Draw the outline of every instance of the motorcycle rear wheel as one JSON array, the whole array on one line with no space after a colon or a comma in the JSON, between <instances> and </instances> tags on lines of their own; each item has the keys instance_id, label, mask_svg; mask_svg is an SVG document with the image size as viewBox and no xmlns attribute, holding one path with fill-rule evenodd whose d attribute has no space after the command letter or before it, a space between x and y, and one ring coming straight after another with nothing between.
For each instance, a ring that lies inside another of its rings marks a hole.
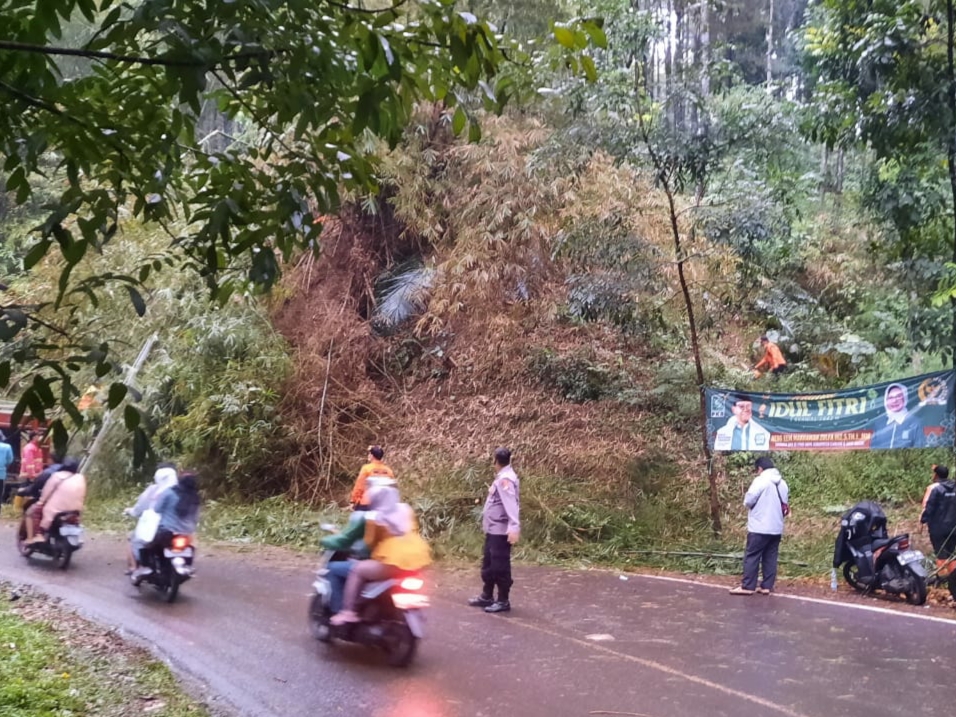
<instances>
[{"instance_id":1,"label":"motorcycle rear wheel","mask_svg":"<svg viewBox=\"0 0 956 717\"><path fill-rule=\"evenodd\" d=\"M327 643L331 642L330 612L321 595L315 594L310 602L309 611L309 623L310 631L313 637L320 642Z\"/></svg>"},{"instance_id":2,"label":"motorcycle rear wheel","mask_svg":"<svg viewBox=\"0 0 956 717\"><path fill-rule=\"evenodd\" d=\"M59 569L65 570L69 567L72 556L72 547L66 539L62 538L57 538L53 543L53 565Z\"/></svg>"},{"instance_id":3,"label":"motorcycle rear wheel","mask_svg":"<svg viewBox=\"0 0 956 717\"><path fill-rule=\"evenodd\" d=\"M385 646L388 664L397 667L405 667L410 664L417 650L418 639L411 631L408 625L403 620L399 622L394 622L389 625Z\"/></svg>"},{"instance_id":4,"label":"motorcycle rear wheel","mask_svg":"<svg viewBox=\"0 0 956 717\"><path fill-rule=\"evenodd\" d=\"M855 562L849 561L843 564L843 574L846 581L852 588L861 593L867 593L872 587L864 583L859 580L859 569Z\"/></svg>"},{"instance_id":5,"label":"motorcycle rear wheel","mask_svg":"<svg viewBox=\"0 0 956 717\"><path fill-rule=\"evenodd\" d=\"M907 570L908 576L912 589L904 594L906 602L913 605L922 605L926 602L928 590L925 579Z\"/></svg>"},{"instance_id":6,"label":"motorcycle rear wheel","mask_svg":"<svg viewBox=\"0 0 956 717\"><path fill-rule=\"evenodd\" d=\"M163 597L167 603L172 603L177 599L180 583L179 574L174 569L170 568L169 572L168 581L163 590Z\"/></svg>"}]
</instances>

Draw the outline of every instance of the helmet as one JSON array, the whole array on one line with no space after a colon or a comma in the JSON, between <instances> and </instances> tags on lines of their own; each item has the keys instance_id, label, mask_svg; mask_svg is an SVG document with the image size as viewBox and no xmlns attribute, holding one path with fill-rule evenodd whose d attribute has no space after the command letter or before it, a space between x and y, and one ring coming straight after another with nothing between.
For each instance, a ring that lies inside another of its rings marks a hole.
<instances>
[{"instance_id":1,"label":"helmet","mask_svg":"<svg viewBox=\"0 0 956 717\"><path fill-rule=\"evenodd\" d=\"M395 479L388 476L380 475L373 475L368 477L366 483L367 489L382 487L394 487L398 484Z\"/></svg>"}]
</instances>

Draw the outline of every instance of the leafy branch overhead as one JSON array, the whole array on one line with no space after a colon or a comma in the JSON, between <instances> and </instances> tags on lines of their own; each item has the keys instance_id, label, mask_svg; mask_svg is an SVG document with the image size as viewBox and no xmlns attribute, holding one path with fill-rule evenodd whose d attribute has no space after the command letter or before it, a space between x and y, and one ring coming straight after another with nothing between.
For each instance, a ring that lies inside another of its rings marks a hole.
<instances>
[{"instance_id":1,"label":"leafy branch overhead","mask_svg":"<svg viewBox=\"0 0 956 717\"><path fill-rule=\"evenodd\" d=\"M53 303L58 308L78 299L94 302L106 284L124 284L137 314L145 313L144 283L165 264L182 262L201 273L209 290L222 302L244 285L267 289L278 279L280 261L303 249L317 252L321 217L336 210L342 190L375 190L375 139L394 145L400 140L416 101L437 101L456 107L454 129L477 141L481 132L470 109L476 98L489 110L500 111L508 101L531 91L530 56L470 13L456 11L453 0L358 4L328 0L287 0L115 3L111 0L0 0L4 31L0 49L0 155L6 187L23 204L50 175L59 180L57 194L23 263L28 271L56 251L62 270ZM73 270L91 252L101 251L116 235L128 215L163 227L170 239L167 254L147 261L132 275L72 279ZM550 58L593 78L593 62L584 54L591 42L604 42L596 21L579 21L553 32L563 48ZM219 112L238 129L223 145L199 130L202 113ZM0 325L8 342L30 327L31 311L4 305ZM54 392L28 388L21 406L37 416L56 405ZM51 358L49 382L61 384L63 404L73 392L65 365ZM31 355L0 355L0 387L10 384L10 362L31 361Z\"/></svg>"}]
</instances>

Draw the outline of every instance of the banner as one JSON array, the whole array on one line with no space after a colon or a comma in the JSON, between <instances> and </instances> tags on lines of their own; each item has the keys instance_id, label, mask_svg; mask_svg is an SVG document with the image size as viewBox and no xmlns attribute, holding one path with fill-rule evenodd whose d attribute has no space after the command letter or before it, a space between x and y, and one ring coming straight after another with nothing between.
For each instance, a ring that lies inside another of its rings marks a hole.
<instances>
[{"instance_id":1,"label":"banner","mask_svg":"<svg viewBox=\"0 0 956 717\"><path fill-rule=\"evenodd\" d=\"M913 448L953 445L956 419L956 372L949 370L869 386L826 393L800 394L752 393L736 391L706 389L707 429L711 448L716 451L762 451L795 450L836 451Z\"/></svg>"}]
</instances>

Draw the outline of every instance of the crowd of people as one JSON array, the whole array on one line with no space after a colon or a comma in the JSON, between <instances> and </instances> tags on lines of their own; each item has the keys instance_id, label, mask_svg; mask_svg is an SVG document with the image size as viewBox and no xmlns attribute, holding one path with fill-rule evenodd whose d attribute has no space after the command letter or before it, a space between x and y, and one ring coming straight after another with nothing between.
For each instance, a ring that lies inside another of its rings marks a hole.
<instances>
[{"instance_id":1,"label":"crowd of people","mask_svg":"<svg viewBox=\"0 0 956 717\"><path fill-rule=\"evenodd\" d=\"M349 558L330 563L332 623L338 625L359 620L355 607L363 584L422 569L431 563L430 549L420 535L413 508L401 500L395 473L384 461L384 448L373 444L348 496L353 511L343 531L320 539L321 548L348 554ZM513 468L511 450L500 446L493 452L493 474L482 512L484 544L480 575L482 590L467 603L492 614L511 610L511 553L520 536L520 481ZM198 525L200 501L197 478L193 471L178 473L173 463L160 463L150 484L125 513L138 519L135 530L130 534L126 574L137 578L150 574L142 558L144 550L167 546L174 534L193 535ZM734 595L770 594L775 588L779 548L789 510L790 488L769 456L763 455L754 461L755 476L742 501L748 510L747 535L741 583L730 591ZM26 510L27 541L42 541L56 513L83 509L87 482L74 458L56 458L46 467L36 434L31 436L21 452L21 478L25 484L18 497L30 504ZM924 493L920 523L926 525L941 574L947 574L956 551L956 484L945 465L932 465L933 480ZM738 401L723 440L745 450L761 442L750 418L750 401ZM3 474L14 459L11 447L0 433L0 468Z\"/></svg>"},{"instance_id":2,"label":"crowd of people","mask_svg":"<svg viewBox=\"0 0 956 717\"><path fill-rule=\"evenodd\" d=\"M367 462L361 467L349 497L352 512L344 531L321 539L322 548L348 553L348 559L330 563L329 572L333 587L333 625L357 621L356 604L362 585L426 567L431 561L429 545L421 538L413 508L401 500L395 473L384 461L385 450L377 444L368 448ZM152 482L124 512L138 521L129 536L126 574L137 580L152 572L144 559L144 551L168 547L174 535L194 535L198 525L200 504L197 476L191 471L179 473L173 463L159 463ZM510 611L511 551L520 534L520 502L519 479L512 466L510 449L496 448L493 455L494 476L487 493L482 520L485 542L481 571L482 591L468 603L490 613ZM55 456L46 467L39 434L33 433L20 451L20 488L17 492L17 508L23 508L27 543L44 541L56 514L68 511L83 511L87 485L76 458ZM0 432L0 496L3 492L7 467L15 462L15 451Z\"/></svg>"}]
</instances>

